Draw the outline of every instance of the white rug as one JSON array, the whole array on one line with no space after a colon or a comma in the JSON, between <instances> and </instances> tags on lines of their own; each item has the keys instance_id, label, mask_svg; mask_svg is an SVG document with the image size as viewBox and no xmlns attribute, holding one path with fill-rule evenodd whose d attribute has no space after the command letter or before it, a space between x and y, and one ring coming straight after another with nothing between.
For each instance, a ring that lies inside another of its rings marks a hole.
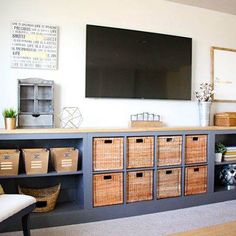
<instances>
[{"instance_id":1,"label":"white rug","mask_svg":"<svg viewBox=\"0 0 236 236\"><path fill-rule=\"evenodd\" d=\"M211 225L219 224L234 220L236 220L236 200L189 208L177 210L145 215L104 221L82 224L57 227L33 230L31 231L33 236L109 236L158 236L167 235L173 233L185 231ZM22 232L16 232L12 233L6 233L0 234L2 236L22 236Z\"/></svg>"}]
</instances>

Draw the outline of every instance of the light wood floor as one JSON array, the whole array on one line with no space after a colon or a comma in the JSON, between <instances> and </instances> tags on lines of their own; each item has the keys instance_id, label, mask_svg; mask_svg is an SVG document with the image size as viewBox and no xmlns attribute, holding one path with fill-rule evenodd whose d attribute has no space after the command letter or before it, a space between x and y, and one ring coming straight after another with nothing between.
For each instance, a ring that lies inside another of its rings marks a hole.
<instances>
[{"instance_id":1,"label":"light wood floor","mask_svg":"<svg viewBox=\"0 0 236 236\"><path fill-rule=\"evenodd\" d=\"M185 232L182 233L172 234L169 236L236 236L236 221L232 221L232 222L216 225L211 226L198 229Z\"/></svg>"}]
</instances>

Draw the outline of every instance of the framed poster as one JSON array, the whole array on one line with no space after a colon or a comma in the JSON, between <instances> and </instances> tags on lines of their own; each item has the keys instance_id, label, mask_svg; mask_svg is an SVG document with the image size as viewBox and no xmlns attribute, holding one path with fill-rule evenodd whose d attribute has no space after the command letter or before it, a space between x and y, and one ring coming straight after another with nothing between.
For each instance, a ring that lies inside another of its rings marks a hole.
<instances>
[{"instance_id":1,"label":"framed poster","mask_svg":"<svg viewBox=\"0 0 236 236\"><path fill-rule=\"evenodd\" d=\"M20 22L12 22L11 47L11 67L14 68L44 69L55 70L57 69L58 33L58 27L56 26L41 24L30 23Z\"/></svg>"},{"instance_id":2,"label":"framed poster","mask_svg":"<svg viewBox=\"0 0 236 236\"><path fill-rule=\"evenodd\" d=\"M212 47L211 50L212 75L212 81L214 88L214 101L227 102L235 102L236 100L236 49L231 49L216 47Z\"/></svg>"}]
</instances>

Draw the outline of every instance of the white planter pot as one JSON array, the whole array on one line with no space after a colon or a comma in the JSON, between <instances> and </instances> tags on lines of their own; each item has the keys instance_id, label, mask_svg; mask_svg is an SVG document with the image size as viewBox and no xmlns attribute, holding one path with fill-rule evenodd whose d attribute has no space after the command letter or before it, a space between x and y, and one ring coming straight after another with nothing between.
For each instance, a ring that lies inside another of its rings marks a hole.
<instances>
[{"instance_id":1,"label":"white planter pot","mask_svg":"<svg viewBox=\"0 0 236 236\"><path fill-rule=\"evenodd\" d=\"M212 102L200 102L198 103L199 111L199 120L200 126L205 127L210 125L210 111Z\"/></svg>"},{"instance_id":2,"label":"white planter pot","mask_svg":"<svg viewBox=\"0 0 236 236\"><path fill-rule=\"evenodd\" d=\"M215 162L222 162L222 153L215 153Z\"/></svg>"}]
</instances>

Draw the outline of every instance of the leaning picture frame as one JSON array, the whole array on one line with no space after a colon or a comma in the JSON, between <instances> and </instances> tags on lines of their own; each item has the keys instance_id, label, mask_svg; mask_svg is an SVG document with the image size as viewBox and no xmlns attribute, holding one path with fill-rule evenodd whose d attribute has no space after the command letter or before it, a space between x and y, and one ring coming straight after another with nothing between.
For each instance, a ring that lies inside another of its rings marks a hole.
<instances>
[{"instance_id":1,"label":"leaning picture frame","mask_svg":"<svg viewBox=\"0 0 236 236\"><path fill-rule=\"evenodd\" d=\"M213 100L217 102L235 102L236 100L236 94L235 90L236 86L236 49L232 49L219 47L211 47L211 76L212 82L214 89L214 93Z\"/></svg>"}]
</instances>

